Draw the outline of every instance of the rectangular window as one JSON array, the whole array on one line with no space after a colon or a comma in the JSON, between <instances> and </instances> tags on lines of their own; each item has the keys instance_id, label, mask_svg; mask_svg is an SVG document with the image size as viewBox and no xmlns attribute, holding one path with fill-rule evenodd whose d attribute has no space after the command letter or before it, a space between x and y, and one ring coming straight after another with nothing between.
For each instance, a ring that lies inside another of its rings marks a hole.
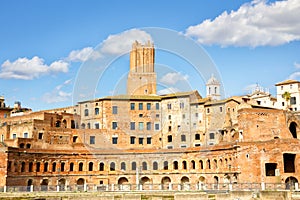
<instances>
[{"instance_id":1,"label":"rectangular window","mask_svg":"<svg viewBox=\"0 0 300 200\"><path fill-rule=\"evenodd\" d=\"M180 109L183 109L184 107L184 103L182 101L180 104Z\"/></svg>"},{"instance_id":2,"label":"rectangular window","mask_svg":"<svg viewBox=\"0 0 300 200\"><path fill-rule=\"evenodd\" d=\"M184 142L186 141L186 135L181 135L181 141Z\"/></svg>"},{"instance_id":3,"label":"rectangular window","mask_svg":"<svg viewBox=\"0 0 300 200\"><path fill-rule=\"evenodd\" d=\"M112 139L112 143L115 144L119 143L118 142L118 137L113 137Z\"/></svg>"},{"instance_id":4,"label":"rectangular window","mask_svg":"<svg viewBox=\"0 0 300 200\"><path fill-rule=\"evenodd\" d=\"M133 110L135 110L135 103L131 103L130 105L130 109Z\"/></svg>"},{"instance_id":5,"label":"rectangular window","mask_svg":"<svg viewBox=\"0 0 300 200\"><path fill-rule=\"evenodd\" d=\"M24 138L28 138L28 133L26 132L23 134Z\"/></svg>"},{"instance_id":6,"label":"rectangular window","mask_svg":"<svg viewBox=\"0 0 300 200\"><path fill-rule=\"evenodd\" d=\"M266 176L275 176L275 171L277 167L277 163L265 163L265 168Z\"/></svg>"},{"instance_id":7,"label":"rectangular window","mask_svg":"<svg viewBox=\"0 0 300 200\"><path fill-rule=\"evenodd\" d=\"M214 133L210 133L209 135L209 139L215 139L215 134Z\"/></svg>"},{"instance_id":8,"label":"rectangular window","mask_svg":"<svg viewBox=\"0 0 300 200\"><path fill-rule=\"evenodd\" d=\"M147 130L151 130L151 122L147 122Z\"/></svg>"},{"instance_id":9,"label":"rectangular window","mask_svg":"<svg viewBox=\"0 0 300 200\"><path fill-rule=\"evenodd\" d=\"M171 120L171 115L168 115L168 119Z\"/></svg>"},{"instance_id":10,"label":"rectangular window","mask_svg":"<svg viewBox=\"0 0 300 200\"><path fill-rule=\"evenodd\" d=\"M220 108L220 112L223 112L223 108L221 106Z\"/></svg>"},{"instance_id":11,"label":"rectangular window","mask_svg":"<svg viewBox=\"0 0 300 200\"><path fill-rule=\"evenodd\" d=\"M294 173L295 171L295 154L284 153L283 155L284 165L284 173Z\"/></svg>"},{"instance_id":12,"label":"rectangular window","mask_svg":"<svg viewBox=\"0 0 300 200\"><path fill-rule=\"evenodd\" d=\"M168 105L167 103L167 107L169 110L172 109L172 106L170 102Z\"/></svg>"},{"instance_id":13,"label":"rectangular window","mask_svg":"<svg viewBox=\"0 0 300 200\"><path fill-rule=\"evenodd\" d=\"M95 129L99 129L100 127L99 123L95 123Z\"/></svg>"},{"instance_id":14,"label":"rectangular window","mask_svg":"<svg viewBox=\"0 0 300 200\"><path fill-rule=\"evenodd\" d=\"M185 114L183 114L182 117L182 119L185 119Z\"/></svg>"},{"instance_id":15,"label":"rectangular window","mask_svg":"<svg viewBox=\"0 0 300 200\"><path fill-rule=\"evenodd\" d=\"M168 135L167 137L167 141L170 142L172 142L172 135Z\"/></svg>"},{"instance_id":16,"label":"rectangular window","mask_svg":"<svg viewBox=\"0 0 300 200\"><path fill-rule=\"evenodd\" d=\"M290 100L290 105L295 105L296 103L296 97L291 97Z\"/></svg>"},{"instance_id":17,"label":"rectangular window","mask_svg":"<svg viewBox=\"0 0 300 200\"><path fill-rule=\"evenodd\" d=\"M130 130L135 130L135 122L130 122Z\"/></svg>"},{"instance_id":18,"label":"rectangular window","mask_svg":"<svg viewBox=\"0 0 300 200\"><path fill-rule=\"evenodd\" d=\"M147 110L151 110L151 103L147 103Z\"/></svg>"},{"instance_id":19,"label":"rectangular window","mask_svg":"<svg viewBox=\"0 0 300 200\"><path fill-rule=\"evenodd\" d=\"M130 138L130 144L135 144L135 138L136 137L132 136Z\"/></svg>"},{"instance_id":20,"label":"rectangular window","mask_svg":"<svg viewBox=\"0 0 300 200\"><path fill-rule=\"evenodd\" d=\"M198 118L198 113L195 113L195 117Z\"/></svg>"},{"instance_id":21,"label":"rectangular window","mask_svg":"<svg viewBox=\"0 0 300 200\"><path fill-rule=\"evenodd\" d=\"M143 122L139 122L139 130L143 130L144 128L144 123Z\"/></svg>"},{"instance_id":22,"label":"rectangular window","mask_svg":"<svg viewBox=\"0 0 300 200\"><path fill-rule=\"evenodd\" d=\"M116 130L118 125L117 126L117 122L112 122L112 129L115 130Z\"/></svg>"},{"instance_id":23,"label":"rectangular window","mask_svg":"<svg viewBox=\"0 0 300 200\"><path fill-rule=\"evenodd\" d=\"M170 125L168 128L169 133L171 130L172 132L172 127Z\"/></svg>"},{"instance_id":24,"label":"rectangular window","mask_svg":"<svg viewBox=\"0 0 300 200\"><path fill-rule=\"evenodd\" d=\"M143 103L139 103L139 110L143 110Z\"/></svg>"},{"instance_id":25,"label":"rectangular window","mask_svg":"<svg viewBox=\"0 0 300 200\"><path fill-rule=\"evenodd\" d=\"M160 115L158 114L156 114L156 118L159 118Z\"/></svg>"},{"instance_id":26,"label":"rectangular window","mask_svg":"<svg viewBox=\"0 0 300 200\"><path fill-rule=\"evenodd\" d=\"M43 133L40 132L38 136L38 139L41 140L43 139Z\"/></svg>"},{"instance_id":27,"label":"rectangular window","mask_svg":"<svg viewBox=\"0 0 300 200\"><path fill-rule=\"evenodd\" d=\"M160 108L159 103L156 103L156 110L159 110Z\"/></svg>"},{"instance_id":28,"label":"rectangular window","mask_svg":"<svg viewBox=\"0 0 300 200\"><path fill-rule=\"evenodd\" d=\"M17 138L17 134L15 133L13 134L12 135L12 139L16 139Z\"/></svg>"},{"instance_id":29,"label":"rectangular window","mask_svg":"<svg viewBox=\"0 0 300 200\"><path fill-rule=\"evenodd\" d=\"M113 106L112 109L112 114L117 114L118 112L118 107L117 106Z\"/></svg>"},{"instance_id":30,"label":"rectangular window","mask_svg":"<svg viewBox=\"0 0 300 200\"><path fill-rule=\"evenodd\" d=\"M160 128L159 124L155 124L155 129L156 131L160 130Z\"/></svg>"},{"instance_id":31,"label":"rectangular window","mask_svg":"<svg viewBox=\"0 0 300 200\"><path fill-rule=\"evenodd\" d=\"M90 136L90 144L95 144L95 136Z\"/></svg>"},{"instance_id":32,"label":"rectangular window","mask_svg":"<svg viewBox=\"0 0 300 200\"><path fill-rule=\"evenodd\" d=\"M143 139L145 138L139 138L139 144L143 144Z\"/></svg>"},{"instance_id":33,"label":"rectangular window","mask_svg":"<svg viewBox=\"0 0 300 200\"><path fill-rule=\"evenodd\" d=\"M147 144L151 144L153 142L151 140L153 139L151 137L147 137Z\"/></svg>"}]
</instances>

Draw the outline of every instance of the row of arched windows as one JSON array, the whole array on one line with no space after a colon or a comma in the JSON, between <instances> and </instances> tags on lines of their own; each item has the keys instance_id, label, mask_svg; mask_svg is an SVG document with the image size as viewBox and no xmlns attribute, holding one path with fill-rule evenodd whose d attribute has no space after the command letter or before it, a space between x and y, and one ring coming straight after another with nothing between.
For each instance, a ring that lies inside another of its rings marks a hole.
<instances>
[{"instance_id":1,"label":"row of arched windows","mask_svg":"<svg viewBox=\"0 0 300 200\"><path fill-rule=\"evenodd\" d=\"M159 169L159 163L155 160L149 167L148 162L144 161L139 165L135 161L130 163L130 167L127 169L126 162L120 162L120 170L124 171L126 170L170 170L168 169L177 170L181 169L183 170L192 169L196 170L197 169L203 170L204 169L210 169L229 168L231 163L231 158L225 158L224 161L222 159L216 160L218 159L211 159L213 160L208 159L204 161L200 159L197 164L195 160L188 161L184 160L181 162L173 161L171 166L168 161L164 161L162 167ZM8 161L8 171L13 172L47 172L49 171L54 172L75 171L105 171L106 167L104 162L100 162L96 167L93 162L88 162L86 170L84 167L84 163L80 162L75 166L74 162L70 162L68 165L64 162L53 162L50 164L47 162L29 162L28 165L25 161L19 162ZM108 165L109 171L116 171L116 163L111 161Z\"/></svg>"}]
</instances>

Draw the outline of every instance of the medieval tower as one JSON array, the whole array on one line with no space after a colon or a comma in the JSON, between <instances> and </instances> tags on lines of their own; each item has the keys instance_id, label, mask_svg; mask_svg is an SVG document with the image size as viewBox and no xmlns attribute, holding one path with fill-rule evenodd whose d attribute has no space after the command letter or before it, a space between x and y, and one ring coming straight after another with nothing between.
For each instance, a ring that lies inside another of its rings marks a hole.
<instances>
[{"instance_id":1,"label":"medieval tower","mask_svg":"<svg viewBox=\"0 0 300 200\"><path fill-rule=\"evenodd\" d=\"M132 49L130 53L130 70L128 75L127 86L127 95L147 95L156 94L156 74L154 71L154 55L155 57L154 45L149 41L144 45L136 41L132 44Z\"/></svg>"}]
</instances>

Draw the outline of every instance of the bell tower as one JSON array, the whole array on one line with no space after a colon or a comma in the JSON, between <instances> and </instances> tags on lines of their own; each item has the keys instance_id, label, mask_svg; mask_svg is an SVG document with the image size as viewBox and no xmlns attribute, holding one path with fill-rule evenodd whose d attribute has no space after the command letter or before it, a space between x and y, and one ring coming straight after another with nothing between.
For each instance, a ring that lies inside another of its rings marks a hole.
<instances>
[{"instance_id":1,"label":"bell tower","mask_svg":"<svg viewBox=\"0 0 300 200\"><path fill-rule=\"evenodd\" d=\"M130 53L130 70L128 75L127 84L127 95L147 95L156 94L156 74L154 71L154 60L155 52L153 43L149 41L143 45L137 41L135 41L132 46L132 49Z\"/></svg>"}]
</instances>

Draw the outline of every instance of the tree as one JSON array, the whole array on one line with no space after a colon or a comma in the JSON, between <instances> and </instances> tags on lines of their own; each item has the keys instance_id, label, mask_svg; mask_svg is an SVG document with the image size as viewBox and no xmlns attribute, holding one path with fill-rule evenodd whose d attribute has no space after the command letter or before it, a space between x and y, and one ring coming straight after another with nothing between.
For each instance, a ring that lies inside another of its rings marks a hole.
<instances>
[{"instance_id":1,"label":"tree","mask_svg":"<svg viewBox=\"0 0 300 200\"><path fill-rule=\"evenodd\" d=\"M282 94L282 97L285 99L287 106L286 108L288 109L289 108L289 104L291 97L291 93L290 93L286 91Z\"/></svg>"}]
</instances>

